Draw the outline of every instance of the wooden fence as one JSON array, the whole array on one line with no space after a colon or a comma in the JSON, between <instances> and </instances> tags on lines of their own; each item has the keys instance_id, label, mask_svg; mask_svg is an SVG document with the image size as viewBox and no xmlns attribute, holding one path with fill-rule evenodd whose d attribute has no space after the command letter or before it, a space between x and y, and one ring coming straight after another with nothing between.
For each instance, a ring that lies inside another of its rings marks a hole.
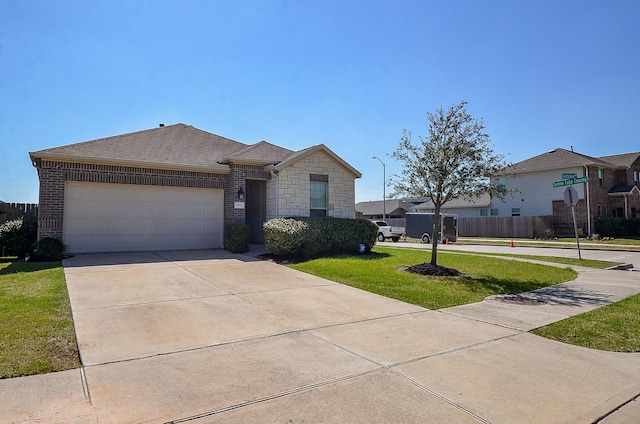
<instances>
[{"instance_id":1,"label":"wooden fence","mask_svg":"<svg viewBox=\"0 0 640 424\"><path fill-rule=\"evenodd\" d=\"M509 217L487 217L458 217L458 237L465 237L506 238L543 238L554 230L552 216L531 216ZM387 218L387 224L394 226L406 226L406 218Z\"/></svg>"},{"instance_id":2,"label":"wooden fence","mask_svg":"<svg viewBox=\"0 0 640 424\"><path fill-rule=\"evenodd\" d=\"M458 233L460 237L478 237L501 238L541 238L548 234L548 232L553 230L553 216L517 216L515 217L471 217L458 219Z\"/></svg>"},{"instance_id":3,"label":"wooden fence","mask_svg":"<svg viewBox=\"0 0 640 424\"><path fill-rule=\"evenodd\" d=\"M38 215L38 204L20 203L6 203L0 201L0 224L4 223L4 222L24 217L28 223L37 223Z\"/></svg>"}]
</instances>

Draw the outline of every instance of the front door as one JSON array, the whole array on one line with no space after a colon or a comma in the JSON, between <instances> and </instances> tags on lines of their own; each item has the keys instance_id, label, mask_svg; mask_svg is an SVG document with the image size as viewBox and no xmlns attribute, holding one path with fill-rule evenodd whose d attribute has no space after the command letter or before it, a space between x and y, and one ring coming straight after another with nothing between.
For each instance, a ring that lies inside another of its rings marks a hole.
<instances>
[{"instance_id":1,"label":"front door","mask_svg":"<svg viewBox=\"0 0 640 424\"><path fill-rule=\"evenodd\" d=\"M250 229L250 234L249 239L250 243L264 243L263 223L266 221L266 181L260 180L246 180L246 222Z\"/></svg>"}]
</instances>

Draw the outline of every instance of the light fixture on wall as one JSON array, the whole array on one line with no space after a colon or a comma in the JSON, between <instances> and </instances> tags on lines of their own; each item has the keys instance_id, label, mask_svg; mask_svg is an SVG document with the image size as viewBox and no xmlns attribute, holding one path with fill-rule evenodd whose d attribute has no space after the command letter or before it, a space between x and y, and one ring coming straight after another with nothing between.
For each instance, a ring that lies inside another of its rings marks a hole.
<instances>
[{"instance_id":1,"label":"light fixture on wall","mask_svg":"<svg viewBox=\"0 0 640 424\"><path fill-rule=\"evenodd\" d=\"M245 193L242 187L241 186L237 193L238 197L240 200L244 200L245 194Z\"/></svg>"}]
</instances>

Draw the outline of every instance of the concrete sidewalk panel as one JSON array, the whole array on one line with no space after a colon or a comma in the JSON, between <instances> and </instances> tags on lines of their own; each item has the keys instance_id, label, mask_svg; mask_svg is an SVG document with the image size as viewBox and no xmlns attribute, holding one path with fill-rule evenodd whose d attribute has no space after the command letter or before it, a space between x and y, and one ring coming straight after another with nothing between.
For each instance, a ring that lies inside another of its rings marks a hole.
<instances>
[{"instance_id":1,"label":"concrete sidewalk panel","mask_svg":"<svg viewBox=\"0 0 640 424\"><path fill-rule=\"evenodd\" d=\"M312 330L318 336L370 360L386 366L466 347L519 333L518 331L454 316L446 315L436 311L427 311L423 312L378 319Z\"/></svg>"},{"instance_id":2,"label":"concrete sidewalk panel","mask_svg":"<svg viewBox=\"0 0 640 424\"><path fill-rule=\"evenodd\" d=\"M71 303L75 311L86 309L128 305L140 303L156 302L222 295L228 292L213 285L208 282L177 266L163 267L155 266L133 269L126 269L103 271L93 271L90 275L75 273L67 274L66 279L69 290Z\"/></svg>"},{"instance_id":3,"label":"concrete sidewalk panel","mask_svg":"<svg viewBox=\"0 0 640 424\"><path fill-rule=\"evenodd\" d=\"M467 413L421 389L389 371L383 370L322 386L313 389L258 403L245 407L203 417L190 422L194 424L216 423L237 424L323 423L328 424L359 423L430 423L449 424L479 423L480 421Z\"/></svg>"},{"instance_id":4,"label":"concrete sidewalk panel","mask_svg":"<svg viewBox=\"0 0 640 424\"><path fill-rule=\"evenodd\" d=\"M94 406L101 411L111 412L107 416L115 422L164 422L192 416L242 404L368 372L378 368L373 364L315 337L299 333L283 335L137 360L88 367L86 371L88 384Z\"/></svg>"},{"instance_id":5,"label":"concrete sidewalk panel","mask_svg":"<svg viewBox=\"0 0 640 424\"><path fill-rule=\"evenodd\" d=\"M5 423L88 423L103 423L95 415L85 394L80 369L25 377L6 379L0 379L0 422Z\"/></svg>"},{"instance_id":6,"label":"concrete sidewalk panel","mask_svg":"<svg viewBox=\"0 0 640 424\"><path fill-rule=\"evenodd\" d=\"M555 313L553 308L550 312L544 310L539 306L516 305L497 300L492 300L488 299L478 303L457 306L448 308L440 309L441 313L454 315L501 326L522 331L528 331L563 319L568 316Z\"/></svg>"},{"instance_id":7,"label":"concrete sidewalk panel","mask_svg":"<svg viewBox=\"0 0 640 424\"><path fill-rule=\"evenodd\" d=\"M76 332L83 364L87 365L118 361L213 345L290 332L296 329L259 308L250 305L235 296L228 295L208 298L132 305L119 307L75 311Z\"/></svg>"},{"instance_id":8,"label":"concrete sidewalk panel","mask_svg":"<svg viewBox=\"0 0 640 424\"><path fill-rule=\"evenodd\" d=\"M551 423L592 422L619 405L640 393L640 355L604 352L567 345L525 333L516 336L399 366L393 369L414 381L494 423Z\"/></svg>"},{"instance_id":9,"label":"concrete sidewalk panel","mask_svg":"<svg viewBox=\"0 0 640 424\"><path fill-rule=\"evenodd\" d=\"M384 297L339 284L333 284L325 286L285 290L278 290L256 293L246 293L237 295L249 302L267 310L284 320L302 329L307 329L402 314L425 311L424 308Z\"/></svg>"},{"instance_id":10,"label":"concrete sidewalk panel","mask_svg":"<svg viewBox=\"0 0 640 424\"><path fill-rule=\"evenodd\" d=\"M307 274L269 262L263 261L251 262L229 261L222 263L216 262L214 263L187 265L184 268L206 280L232 293L241 293L284 289L325 285L334 285L338 283Z\"/></svg>"}]
</instances>

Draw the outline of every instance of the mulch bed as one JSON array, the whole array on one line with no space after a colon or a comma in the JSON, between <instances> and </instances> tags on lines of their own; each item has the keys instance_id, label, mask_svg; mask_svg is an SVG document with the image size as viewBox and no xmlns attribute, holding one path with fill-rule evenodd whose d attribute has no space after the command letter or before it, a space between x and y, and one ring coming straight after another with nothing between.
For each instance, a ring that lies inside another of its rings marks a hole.
<instances>
[{"instance_id":1,"label":"mulch bed","mask_svg":"<svg viewBox=\"0 0 640 424\"><path fill-rule=\"evenodd\" d=\"M437 276L460 276L463 274L461 272L455 269L442 266L438 265L433 265L430 263L424 263L416 265L406 268L406 271L422 275Z\"/></svg>"}]
</instances>

